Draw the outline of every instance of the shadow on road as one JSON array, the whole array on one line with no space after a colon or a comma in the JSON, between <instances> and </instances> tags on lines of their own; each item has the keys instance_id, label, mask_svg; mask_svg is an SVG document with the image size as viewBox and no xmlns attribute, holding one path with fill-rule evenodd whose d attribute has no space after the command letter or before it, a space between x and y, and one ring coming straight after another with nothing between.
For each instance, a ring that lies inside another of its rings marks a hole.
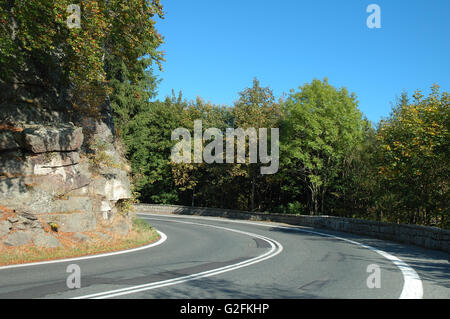
<instances>
[{"instance_id":1,"label":"shadow on road","mask_svg":"<svg viewBox=\"0 0 450 319\"><path fill-rule=\"evenodd\" d=\"M379 249L395 256L401 259L414 269L415 269L423 281L427 281L435 285L448 289L450 289L450 254L441 251L426 249L411 245L364 237L352 234L332 231L323 229L303 228L299 228L299 230L278 228L274 227L269 231L279 232L301 237L299 240L304 240L336 243L337 239L317 234L308 233L307 231L313 231L336 236L356 241L363 244ZM347 253L346 257L361 259L361 257L356 255L349 256ZM355 245L357 249L367 250L367 248ZM448 296L441 296L445 298L450 298L450 292ZM351 243L340 241L340 242L351 245ZM392 264L390 261L386 260L386 262Z\"/></svg>"}]
</instances>

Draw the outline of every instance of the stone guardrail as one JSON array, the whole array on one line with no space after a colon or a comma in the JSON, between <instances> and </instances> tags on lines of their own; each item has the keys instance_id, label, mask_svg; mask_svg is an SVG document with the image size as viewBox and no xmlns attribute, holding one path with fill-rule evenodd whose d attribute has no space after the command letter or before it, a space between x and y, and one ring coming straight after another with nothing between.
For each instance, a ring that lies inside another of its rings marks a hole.
<instances>
[{"instance_id":1,"label":"stone guardrail","mask_svg":"<svg viewBox=\"0 0 450 319\"><path fill-rule=\"evenodd\" d=\"M444 251L450 254L450 230L441 229L441 228L416 225L397 224L358 219L329 216L319 216L297 215L274 214L242 211L226 209L195 207L172 205L140 204L136 204L137 212L159 213L223 217L233 219L240 219L258 221L268 221L284 223L294 225L327 229L337 231L369 236L375 238L410 244L426 248Z\"/></svg>"}]
</instances>

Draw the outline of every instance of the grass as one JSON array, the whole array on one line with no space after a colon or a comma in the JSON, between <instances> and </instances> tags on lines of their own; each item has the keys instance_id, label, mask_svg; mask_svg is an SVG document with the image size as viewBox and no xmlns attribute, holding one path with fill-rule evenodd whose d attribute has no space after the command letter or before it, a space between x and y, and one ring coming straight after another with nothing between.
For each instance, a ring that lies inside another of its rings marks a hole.
<instances>
[{"instance_id":1,"label":"grass","mask_svg":"<svg viewBox=\"0 0 450 319\"><path fill-rule=\"evenodd\" d=\"M19 247L9 247L0 251L0 266L19 264L60 259L77 257L124 250L143 246L154 242L160 238L156 230L143 220L135 218L133 222L133 227L129 234L125 236L112 235L112 239L106 242L98 240L91 242L74 244L63 237L71 234L59 234L55 236L63 245L63 247L53 248L46 248L36 247L31 244ZM94 239L99 237L92 233L86 232L87 235Z\"/></svg>"}]
</instances>

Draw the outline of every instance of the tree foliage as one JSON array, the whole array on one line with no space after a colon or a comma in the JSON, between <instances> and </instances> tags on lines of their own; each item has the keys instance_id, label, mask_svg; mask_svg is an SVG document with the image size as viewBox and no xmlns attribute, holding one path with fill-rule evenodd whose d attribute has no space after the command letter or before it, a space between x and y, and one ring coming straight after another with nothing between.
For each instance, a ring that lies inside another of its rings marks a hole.
<instances>
[{"instance_id":1,"label":"tree foliage","mask_svg":"<svg viewBox=\"0 0 450 319\"><path fill-rule=\"evenodd\" d=\"M449 221L448 210L449 197L450 149L450 137L449 133L450 121L449 96L448 92L440 93L439 88L436 84L432 89L431 94L425 98L419 90L414 94L412 103L408 103L404 96L389 118L381 122L377 134L377 138L379 145L378 170L385 188L385 192L391 194L391 199L382 203L390 219L395 221L399 220L411 223L417 223L441 225L448 225Z\"/></svg>"},{"instance_id":2,"label":"tree foliage","mask_svg":"<svg viewBox=\"0 0 450 319\"><path fill-rule=\"evenodd\" d=\"M318 214L320 210L323 214L323 205L327 190L335 183L354 148L363 142L363 123L362 116L357 107L357 102L354 94L349 94L345 88L338 90L331 86L326 79L324 81L316 80L299 88L299 92L292 92L286 102L286 131L284 137L282 162L283 161L287 178L293 178L297 187L306 187L309 194L308 204L311 213Z\"/></svg>"},{"instance_id":3,"label":"tree foliage","mask_svg":"<svg viewBox=\"0 0 450 319\"><path fill-rule=\"evenodd\" d=\"M107 79L112 77L107 75L112 60L119 60L127 70L129 81L136 82L142 77L142 56L159 63L163 60L162 52L156 50L163 40L154 27L155 22L152 18L156 16L163 17L162 8L159 0L127 0L88 0L84 1L62 0L44 0L40 1L28 0L11 0L0 3L0 61L2 76L8 82L17 83L18 74L33 64L47 65L50 70L61 70L63 76L71 90L70 100L77 109L92 113L98 112L111 92L111 86ZM67 23L68 14L67 9L72 3L81 7L81 28L70 28Z\"/></svg>"},{"instance_id":4,"label":"tree foliage","mask_svg":"<svg viewBox=\"0 0 450 319\"><path fill-rule=\"evenodd\" d=\"M141 110L132 122L134 129L128 140L135 175L139 177L138 187L142 201L287 213L322 214L448 227L449 135L449 96L447 92L440 93L437 86L433 87L431 95L425 98L417 91L411 104L406 93L401 96L390 117L374 128L358 109L356 94L351 94L344 88L338 89L330 85L327 80L314 80L291 92L287 99L276 101L270 88L262 87L256 78L252 85L239 93L239 98L232 107L216 106L199 98L192 102L173 97L162 102L150 102L147 110ZM243 163L221 164L191 163L175 164L170 161L170 150L174 143L170 141L170 132L177 127L187 128L193 137L194 120L203 120L203 131L213 126L224 132L226 128L260 128L280 127L280 169L275 175L260 175L259 170L261 163Z\"/></svg>"},{"instance_id":5,"label":"tree foliage","mask_svg":"<svg viewBox=\"0 0 450 319\"><path fill-rule=\"evenodd\" d=\"M159 203L172 203L177 202L179 198L172 172L170 164L170 151L173 144L171 140L171 132L178 127L182 125L182 117L183 113L186 108L186 104L182 101L180 96L177 100L174 96L172 99L167 98L164 102L158 102L147 103L148 108L143 109L131 120L127 123L127 129L122 135L124 141L127 146L128 152L128 157L131 163L134 177L133 180L135 189L140 195L141 200Z\"/></svg>"}]
</instances>

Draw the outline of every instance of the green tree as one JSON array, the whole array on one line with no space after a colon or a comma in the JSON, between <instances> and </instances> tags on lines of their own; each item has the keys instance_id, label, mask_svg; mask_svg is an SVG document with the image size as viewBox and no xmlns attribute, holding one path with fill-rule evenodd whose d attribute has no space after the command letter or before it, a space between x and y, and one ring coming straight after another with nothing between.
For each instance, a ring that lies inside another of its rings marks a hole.
<instances>
[{"instance_id":1,"label":"green tree","mask_svg":"<svg viewBox=\"0 0 450 319\"><path fill-rule=\"evenodd\" d=\"M323 210L326 193L339 176L348 155L354 147L363 141L363 129L364 125L355 95L350 93L344 88L338 90L329 84L326 78L322 81L315 79L309 84L302 85L297 92L292 91L285 104L286 112L285 126L281 155L282 169L286 179L294 179L290 184L299 187L306 187L308 191L308 206L311 214L317 214Z\"/></svg>"},{"instance_id":2,"label":"green tree","mask_svg":"<svg viewBox=\"0 0 450 319\"><path fill-rule=\"evenodd\" d=\"M156 32L154 16L163 17L162 8L159 0L131 0L127 1L117 0L90 0L86 1L52 0L35 1L31 0L13 0L0 2L0 68L1 80L13 87L20 85L31 86L39 85L47 88L48 92L60 95L62 88L71 90L67 101L72 102L74 109L93 114L97 114L107 99L112 89L107 79L108 66L106 62L114 57L127 67L129 81L137 82L142 74L142 63L140 59L145 56L159 65L164 56L157 49L162 42L162 37ZM72 4L81 6L81 27L69 29L66 20L68 16L67 7ZM40 83L29 83L29 74L23 74L28 69L32 69L44 76ZM46 74L60 69L61 77L56 80Z\"/></svg>"},{"instance_id":3,"label":"green tree","mask_svg":"<svg viewBox=\"0 0 450 319\"><path fill-rule=\"evenodd\" d=\"M365 126L363 128L363 141L352 148L348 153L345 159L338 177L330 187L326 208L327 213L339 216L383 220L382 211L377 211L377 197L385 191L381 186L381 181L377 169L376 155L378 146L376 138L376 132L368 120L364 119Z\"/></svg>"},{"instance_id":4,"label":"green tree","mask_svg":"<svg viewBox=\"0 0 450 319\"><path fill-rule=\"evenodd\" d=\"M140 111L129 122L127 131L123 138L128 149L128 157L131 163L133 174L133 181L135 186L135 190L139 193L139 199L145 202L172 204L178 201L178 191L173 178L170 162L170 156L173 143L171 140L171 132L178 127L182 126L182 117L187 107L186 103L182 100L180 92L179 97L166 98L165 102L147 102L148 108Z\"/></svg>"},{"instance_id":5,"label":"green tree","mask_svg":"<svg viewBox=\"0 0 450 319\"><path fill-rule=\"evenodd\" d=\"M210 164L194 162L193 154L191 154L192 159L192 163L182 163L178 164L172 163L172 170L174 181L180 192L180 196L183 203L187 205L208 206L216 207L221 205L223 189L219 189L223 186L223 177L228 175L227 170L230 168L222 164L212 163ZM183 114L182 127L190 130L192 137L194 133L194 120L202 120L203 131L209 128L217 128L224 133L230 119L230 115L228 109L205 102L201 98L197 98L195 102L190 102ZM209 141L205 141L203 146L209 143L212 139ZM192 150L195 148L192 143Z\"/></svg>"},{"instance_id":6,"label":"green tree","mask_svg":"<svg viewBox=\"0 0 450 319\"><path fill-rule=\"evenodd\" d=\"M449 193L450 153L449 155L450 143L449 127L450 129L449 92L440 93L438 85L434 85L430 95L425 98L419 90L413 95L414 100L411 104L404 97L394 109L390 117L380 122L377 134L379 144L378 169L383 181L386 192L390 194L382 203L384 207L389 209L389 216L390 221L438 225L444 227L448 227L449 221L448 203L450 198Z\"/></svg>"},{"instance_id":7,"label":"green tree","mask_svg":"<svg viewBox=\"0 0 450 319\"><path fill-rule=\"evenodd\" d=\"M239 93L239 98L234 105L233 112L233 123L235 128L255 128L257 133L260 128L267 128L269 133L271 128L278 128L282 115L281 101L277 103L272 90L268 87L261 87L259 80L254 78L252 87L247 88ZM260 174L261 163L247 163L244 165L237 165L233 173L243 177L241 183L243 190L250 190L248 195L240 199L242 209L253 210L258 209L260 210L265 208L264 201L270 198L271 189L269 181L273 179L269 176L265 176ZM258 145L262 142L258 134Z\"/></svg>"}]
</instances>

